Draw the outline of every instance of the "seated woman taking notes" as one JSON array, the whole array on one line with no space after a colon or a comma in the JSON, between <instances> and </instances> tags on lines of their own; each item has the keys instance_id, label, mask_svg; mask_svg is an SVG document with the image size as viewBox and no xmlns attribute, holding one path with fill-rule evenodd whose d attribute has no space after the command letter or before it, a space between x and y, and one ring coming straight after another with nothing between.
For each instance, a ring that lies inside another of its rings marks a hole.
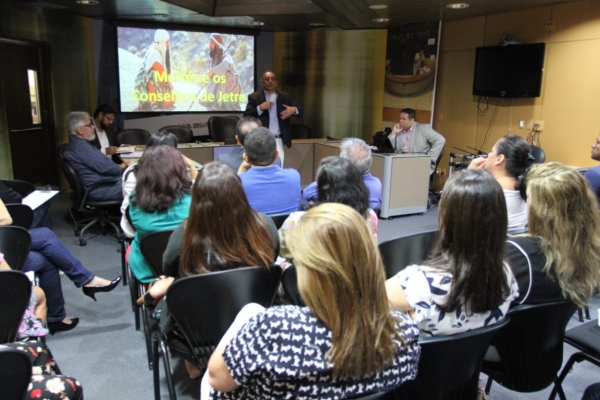
<instances>
[{"instance_id":1,"label":"seated woman taking notes","mask_svg":"<svg viewBox=\"0 0 600 400\"><path fill-rule=\"evenodd\" d=\"M203 385L203 394L207 394L207 383L213 388L207 397L215 399L270 399L293 398L342 399L390 389L416 377L420 349L417 343L418 331L414 323L406 314L390 310L384 291L385 273L377 245L363 217L356 211L345 205L329 203L310 209L288 233L288 242L296 264L300 294L308 307L280 306L267 309L250 318L228 343L221 343L211 357ZM239 320L247 310L248 306L237 315Z\"/></svg>"}]
</instances>

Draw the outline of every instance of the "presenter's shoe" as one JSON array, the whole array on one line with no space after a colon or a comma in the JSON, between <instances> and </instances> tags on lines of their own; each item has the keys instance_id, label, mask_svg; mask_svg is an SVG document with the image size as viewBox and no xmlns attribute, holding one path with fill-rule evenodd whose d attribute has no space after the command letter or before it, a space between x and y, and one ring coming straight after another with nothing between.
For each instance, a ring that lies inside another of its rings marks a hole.
<instances>
[{"instance_id":1,"label":"presenter's shoe","mask_svg":"<svg viewBox=\"0 0 600 400\"><path fill-rule=\"evenodd\" d=\"M122 276L118 276L118 277L113 280L112 280L110 284L105 286L84 286L82 289L84 294L90 297L96 301L95 294L99 292L109 292L113 290L118 285L121 280Z\"/></svg>"},{"instance_id":2,"label":"presenter's shoe","mask_svg":"<svg viewBox=\"0 0 600 400\"><path fill-rule=\"evenodd\" d=\"M64 331L68 331L73 329L77 326L79 322L79 318L72 318L70 323L66 323L62 321L56 322L48 322L47 325L49 331L51 335L53 335L57 332Z\"/></svg>"}]
</instances>

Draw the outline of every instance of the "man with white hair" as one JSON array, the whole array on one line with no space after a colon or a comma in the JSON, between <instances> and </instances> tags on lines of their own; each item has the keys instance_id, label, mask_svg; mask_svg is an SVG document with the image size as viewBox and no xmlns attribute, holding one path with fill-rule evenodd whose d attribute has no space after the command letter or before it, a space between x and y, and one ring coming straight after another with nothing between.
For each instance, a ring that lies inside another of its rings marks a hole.
<instances>
[{"instance_id":1,"label":"man with white hair","mask_svg":"<svg viewBox=\"0 0 600 400\"><path fill-rule=\"evenodd\" d=\"M63 154L64 158L72 165L77 172L82 182L84 189L88 188L101 181L114 180L113 184L101 185L91 190L89 194L90 198L96 200L123 200L121 179L120 178L122 172L128 165L124 162L118 166L104 155L94 146L93 141L95 139L94 126L90 116L87 112L76 111L68 114L66 120L69 131L69 142Z\"/></svg>"},{"instance_id":2,"label":"man with white hair","mask_svg":"<svg viewBox=\"0 0 600 400\"><path fill-rule=\"evenodd\" d=\"M371 209L379 209L381 204L381 197L382 185L379 179L371 175L370 170L372 162L371 148L361 139L357 138L344 138L340 147L340 157L347 159L355 165L361 173L365 184L369 192L369 204ZM303 194L303 199L307 202L316 202L318 199L318 193L317 182L313 182L304 189Z\"/></svg>"},{"instance_id":3,"label":"man with white hair","mask_svg":"<svg viewBox=\"0 0 600 400\"><path fill-rule=\"evenodd\" d=\"M169 35L167 31L163 29L157 29L154 36L154 41L146 53L139 72L136 77L135 86L140 93L148 95L141 96L146 100L140 102L136 111L166 111L174 109L173 86L171 82L166 77L172 73L171 64Z\"/></svg>"}]
</instances>

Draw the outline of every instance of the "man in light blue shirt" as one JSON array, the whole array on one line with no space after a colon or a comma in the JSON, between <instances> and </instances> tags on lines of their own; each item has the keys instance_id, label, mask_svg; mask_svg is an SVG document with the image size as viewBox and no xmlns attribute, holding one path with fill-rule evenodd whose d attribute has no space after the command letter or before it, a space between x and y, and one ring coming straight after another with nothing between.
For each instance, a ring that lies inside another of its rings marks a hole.
<instances>
[{"instance_id":1,"label":"man in light blue shirt","mask_svg":"<svg viewBox=\"0 0 600 400\"><path fill-rule=\"evenodd\" d=\"M278 155L275 139L268 129L262 127L251 130L244 139L244 161L239 171L239 176L247 196L250 206L259 212L267 214L275 214L290 213L298 210L300 204L301 182L299 172L290 168L283 169L274 163Z\"/></svg>"}]
</instances>

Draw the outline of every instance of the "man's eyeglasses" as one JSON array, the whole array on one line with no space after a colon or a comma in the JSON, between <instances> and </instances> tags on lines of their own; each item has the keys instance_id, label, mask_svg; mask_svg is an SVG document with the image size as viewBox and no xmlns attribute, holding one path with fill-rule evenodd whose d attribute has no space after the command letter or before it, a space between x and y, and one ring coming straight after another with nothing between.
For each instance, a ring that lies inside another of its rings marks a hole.
<instances>
[{"instance_id":1,"label":"man's eyeglasses","mask_svg":"<svg viewBox=\"0 0 600 400\"><path fill-rule=\"evenodd\" d=\"M277 81L276 77L265 77L264 76L263 81Z\"/></svg>"},{"instance_id":2,"label":"man's eyeglasses","mask_svg":"<svg viewBox=\"0 0 600 400\"><path fill-rule=\"evenodd\" d=\"M94 127L93 122L91 122L88 124L83 125L83 127L87 127L92 128Z\"/></svg>"}]
</instances>

